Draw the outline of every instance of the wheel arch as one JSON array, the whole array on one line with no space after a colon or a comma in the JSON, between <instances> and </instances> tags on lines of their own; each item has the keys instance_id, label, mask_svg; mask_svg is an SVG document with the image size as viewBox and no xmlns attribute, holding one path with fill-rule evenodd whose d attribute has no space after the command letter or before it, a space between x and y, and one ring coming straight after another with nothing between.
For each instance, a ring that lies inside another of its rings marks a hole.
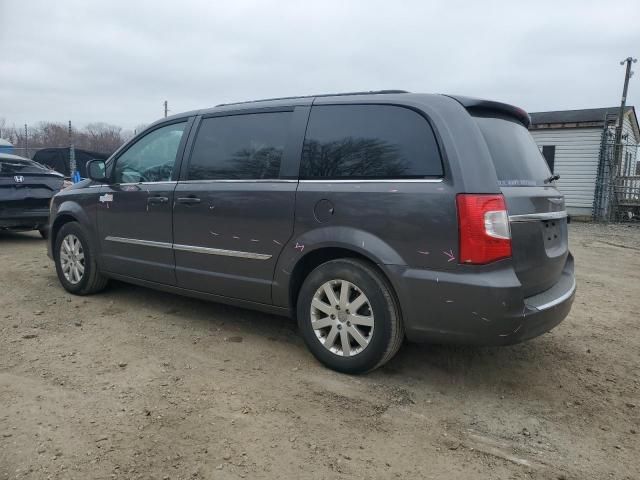
<instances>
[{"instance_id":1,"label":"wheel arch","mask_svg":"<svg viewBox=\"0 0 640 480\"><path fill-rule=\"evenodd\" d=\"M49 239L52 253L55 245L55 239L63 225L74 221L83 226L88 235L93 248L98 249L100 244L97 241L97 237L95 221L95 214L89 215L81 205L74 201L70 200L66 200L59 205L55 217L51 223L51 229Z\"/></svg>"},{"instance_id":2,"label":"wheel arch","mask_svg":"<svg viewBox=\"0 0 640 480\"><path fill-rule=\"evenodd\" d=\"M331 260L344 257L361 259L366 262L380 274L389 285L397 302L396 286L385 266L390 265L407 265L400 254L382 239L371 233L354 227L338 226L331 225L313 229L292 237L284 247L278 259L273 278L272 299L275 305L288 308L294 312L298 292L301 285L308 273L322 263Z\"/></svg>"},{"instance_id":3,"label":"wheel arch","mask_svg":"<svg viewBox=\"0 0 640 480\"><path fill-rule=\"evenodd\" d=\"M309 274L317 267L329 261L343 258L356 259L361 261L381 276L384 282L386 282L396 305L397 310L402 322L402 310L395 287L390 277L383 267L372 258L363 253L346 247L327 246L315 249L311 251L299 258L289 276L288 289L288 305L293 317L295 317L298 295L304 281Z\"/></svg>"},{"instance_id":4,"label":"wheel arch","mask_svg":"<svg viewBox=\"0 0 640 480\"><path fill-rule=\"evenodd\" d=\"M51 226L50 236L52 244L55 244L55 239L58 233L62 227L66 224L74 221L78 221L76 217L72 214L68 212L64 212L57 215L54 221Z\"/></svg>"}]
</instances>

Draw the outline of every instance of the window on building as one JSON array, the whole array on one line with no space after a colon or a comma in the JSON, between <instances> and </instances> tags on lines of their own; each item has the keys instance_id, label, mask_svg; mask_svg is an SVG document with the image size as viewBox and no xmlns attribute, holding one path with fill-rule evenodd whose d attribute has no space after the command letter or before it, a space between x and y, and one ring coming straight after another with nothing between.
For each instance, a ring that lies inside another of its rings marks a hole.
<instances>
[{"instance_id":1,"label":"window on building","mask_svg":"<svg viewBox=\"0 0 640 480\"><path fill-rule=\"evenodd\" d=\"M208 118L202 120L194 145L187 174L189 180L241 179L275 179L279 177L280 167L293 112L276 112L271 113L247 114Z\"/></svg>"},{"instance_id":2,"label":"window on building","mask_svg":"<svg viewBox=\"0 0 640 480\"><path fill-rule=\"evenodd\" d=\"M410 109L386 105L331 105L313 107L307 129L300 171L300 179L338 179L343 178L356 179L419 178L441 176L443 172L440 154L433 131L425 118Z\"/></svg>"},{"instance_id":3,"label":"window on building","mask_svg":"<svg viewBox=\"0 0 640 480\"><path fill-rule=\"evenodd\" d=\"M543 145L542 148L542 154L546 161L550 171L554 174L555 153L556 145Z\"/></svg>"}]
</instances>

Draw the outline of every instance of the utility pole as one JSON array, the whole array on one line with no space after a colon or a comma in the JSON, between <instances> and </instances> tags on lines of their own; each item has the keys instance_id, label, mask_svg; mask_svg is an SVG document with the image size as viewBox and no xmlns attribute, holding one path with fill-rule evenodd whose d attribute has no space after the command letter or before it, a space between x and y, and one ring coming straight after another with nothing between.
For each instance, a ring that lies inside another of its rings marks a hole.
<instances>
[{"instance_id":1,"label":"utility pole","mask_svg":"<svg viewBox=\"0 0 640 480\"><path fill-rule=\"evenodd\" d=\"M166 99L164 102L164 117L166 118L168 115L168 102Z\"/></svg>"},{"instance_id":2,"label":"utility pole","mask_svg":"<svg viewBox=\"0 0 640 480\"><path fill-rule=\"evenodd\" d=\"M621 142L624 117L624 111L626 106L626 102L629 80L633 73L631 70L631 64L637 62L636 58L628 57L619 63L623 66L626 62L626 68L624 84L620 108L619 111L617 125L615 133L615 170L617 174L621 174L622 164L622 147Z\"/></svg>"},{"instance_id":3,"label":"utility pole","mask_svg":"<svg viewBox=\"0 0 640 480\"><path fill-rule=\"evenodd\" d=\"M25 141L24 139L25 150L24 154L25 158L29 158L28 153L28 128L26 122L24 125Z\"/></svg>"},{"instance_id":4,"label":"utility pole","mask_svg":"<svg viewBox=\"0 0 640 480\"><path fill-rule=\"evenodd\" d=\"M609 178L610 192L606 215L609 220L615 219L618 212L618 176L622 175L622 157L623 153L622 136L624 117L629 80L633 73L631 70L631 64L637 62L637 58L628 57L619 63L626 66L625 77L621 102L616 125L614 141L614 151L613 164L609 171Z\"/></svg>"},{"instance_id":5,"label":"utility pole","mask_svg":"<svg viewBox=\"0 0 640 480\"><path fill-rule=\"evenodd\" d=\"M69 155L70 175L75 184L76 178L76 172L77 168L75 154L75 150L73 142L72 131L72 124L69 119L68 126L68 133L69 151Z\"/></svg>"}]
</instances>

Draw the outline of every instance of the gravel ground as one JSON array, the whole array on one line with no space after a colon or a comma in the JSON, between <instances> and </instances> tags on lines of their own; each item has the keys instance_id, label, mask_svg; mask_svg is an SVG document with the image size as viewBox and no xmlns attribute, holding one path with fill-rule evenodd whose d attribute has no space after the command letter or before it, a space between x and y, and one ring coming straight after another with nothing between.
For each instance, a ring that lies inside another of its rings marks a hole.
<instances>
[{"instance_id":1,"label":"gravel ground","mask_svg":"<svg viewBox=\"0 0 640 480\"><path fill-rule=\"evenodd\" d=\"M324 369L307 352L291 320L171 295L115 282L103 294L77 298L62 291L38 234L0 234L0 479L26 478L79 479L375 478L476 479L636 479L640 477L640 332L640 227L572 224L569 236L577 264L578 292L571 315L552 332L527 343L510 347L484 348L406 345L387 366L366 376L346 376Z\"/></svg>"}]
</instances>

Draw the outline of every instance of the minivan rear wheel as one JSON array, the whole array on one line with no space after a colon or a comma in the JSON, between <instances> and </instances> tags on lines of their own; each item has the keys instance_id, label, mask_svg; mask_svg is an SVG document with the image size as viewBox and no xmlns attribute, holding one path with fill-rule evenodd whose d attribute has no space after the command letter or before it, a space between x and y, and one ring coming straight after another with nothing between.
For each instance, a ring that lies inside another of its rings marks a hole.
<instances>
[{"instance_id":1,"label":"minivan rear wheel","mask_svg":"<svg viewBox=\"0 0 640 480\"><path fill-rule=\"evenodd\" d=\"M316 358L331 369L346 373L362 373L375 369L390 360L398 351L404 336L401 318L390 286L385 278L367 263L356 259L345 258L330 261L318 266L306 278L300 290L297 303L297 316L299 327L306 344Z\"/></svg>"},{"instance_id":2,"label":"minivan rear wheel","mask_svg":"<svg viewBox=\"0 0 640 480\"><path fill-rule=\"evenodd\" d=\"M107 278L100 274L95 259L88 237L83 227L78 222L70 222L63 225L56 236L53 250L57 275L62 285L68 292L78 295L88 295L104 289L107 283Z\"/></svg>"}]
</instances>

